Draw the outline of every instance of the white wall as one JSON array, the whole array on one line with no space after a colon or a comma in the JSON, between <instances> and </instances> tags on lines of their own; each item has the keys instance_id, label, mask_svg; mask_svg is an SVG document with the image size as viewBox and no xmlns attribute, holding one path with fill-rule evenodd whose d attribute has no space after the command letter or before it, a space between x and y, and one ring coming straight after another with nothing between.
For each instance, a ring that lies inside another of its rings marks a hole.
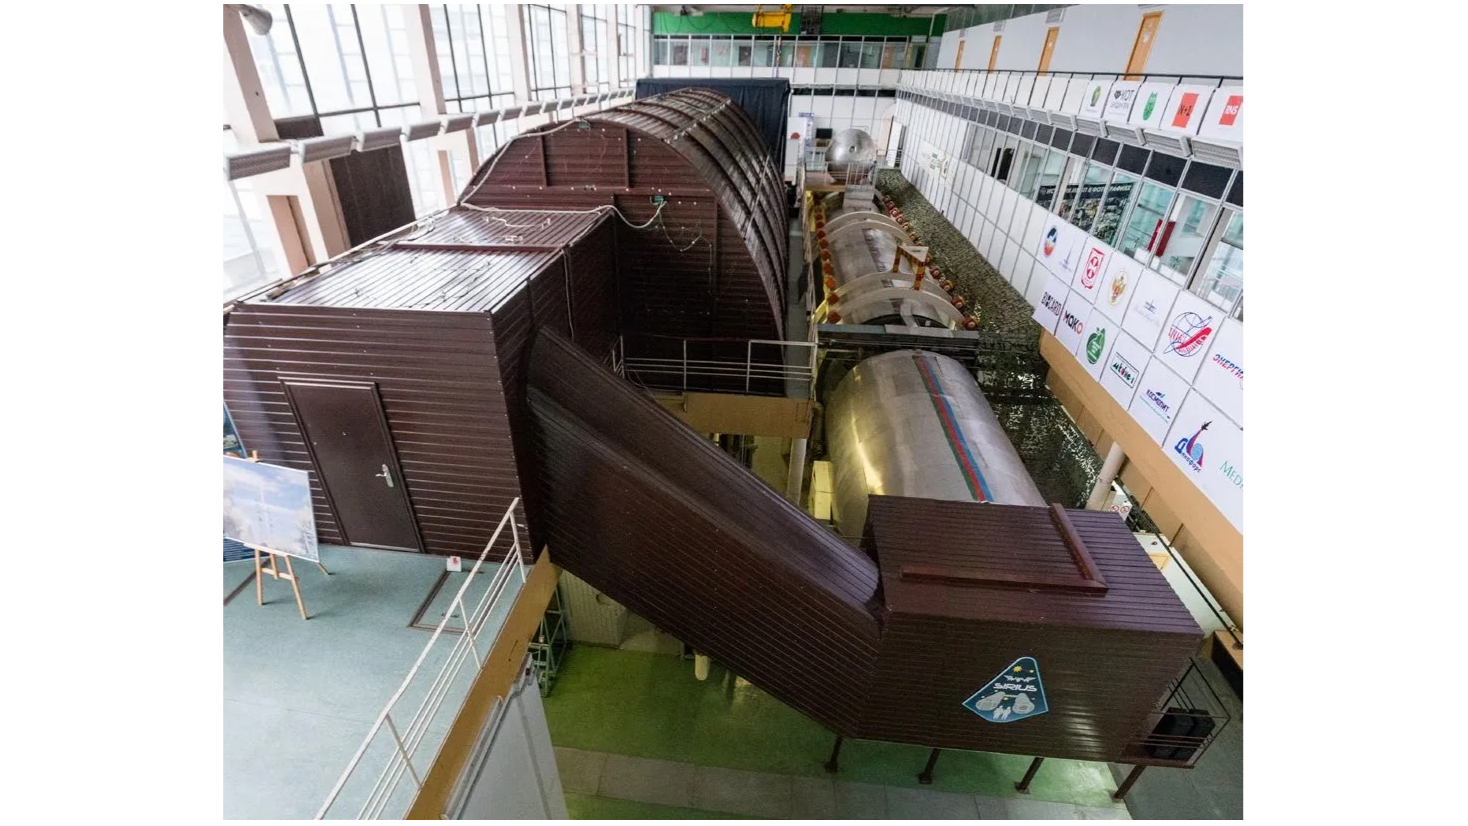
<instances>
[{"instance_id":1,"label":"white wall","mask_svg":"<svg viewBox=\"0 0 1468 826\"><path fill-rule=\"evenodd\" d=\"M450 803L454 819L476 820L569 819L563 791L535 676L523 675L510 690L510 700L491 717Z\"/></svg>"},{"instance_id":2,"label":"white wall","mask_svg":"<svg viewBox=\"0 0 1468 826\"><path fill-rule=\"evenodd\" d=\"M1240 4L1170 5L1162 7L1163 14L1145 71L1152 73L1242 75L1243 8ZM1085 4L1066 7L1049 69L1053 72L1124 72L1144 14L1137 4ZM1005 21L995 70L1036 71L1049 26L1044 12ZM953 69L960 39L966 43L959 69L987 69L995 31L992 23L943 34L937 69Z\"/></svg>"},{"instance_id":3,"label":"white wall","mask_svg":"<svg viewBox=\"0 0 1468 826\"><path fill-rule=\"evenodd\" d=\"M1242 5L1166 5L1146 69L1151 73L1189 73L1213 75L1242 75L1243 9Z\"/></svg>"}]
</instances>

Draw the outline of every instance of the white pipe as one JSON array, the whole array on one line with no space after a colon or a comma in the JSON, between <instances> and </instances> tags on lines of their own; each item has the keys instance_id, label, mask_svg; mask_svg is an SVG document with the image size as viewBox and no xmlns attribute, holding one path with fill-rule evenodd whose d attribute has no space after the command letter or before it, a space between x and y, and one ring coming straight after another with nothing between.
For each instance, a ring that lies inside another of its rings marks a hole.
<instances>
[{"instance_id":1,"label":"white pipe","mask_svg":"<svg viewBox=\"0 0 1468 826\"><path fill-rule=\"evenodd\" d=\"M801 494L803 486L807 445L808 440L804 438L792 439L792 443L786 495L788 499L798 507L801 507Z\"/></svg>"},{"instance_id":2,"label":"white pipe","mask_svg":"<svg viewBox=\"0 0 1468 826\"><path fill-rule=\"evenodd\" d=\"M694 659L695 677L700 681L704 681L708 678L710 666L710 658L706 655L695 652Z\"/></svg>"},{"instance_id":3,"label":"white pipe","mask_svg":"<svg viewBox=\"0 0 1468 826\"><path fill-rule=\"evenodd\" d=\"M1102 509L1112 485L1126 457L1123 449L1118 442L1113 442L1109 450L1095 484L1085 505L1086 509L1093 510L1098 510Z\"/></svg>"}]
</instances>

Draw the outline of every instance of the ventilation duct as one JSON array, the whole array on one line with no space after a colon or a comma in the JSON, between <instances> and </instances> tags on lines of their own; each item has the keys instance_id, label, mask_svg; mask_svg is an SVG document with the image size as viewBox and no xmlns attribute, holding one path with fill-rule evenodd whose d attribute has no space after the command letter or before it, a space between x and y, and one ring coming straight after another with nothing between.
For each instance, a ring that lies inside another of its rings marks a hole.
<instances>
[{"instance_id":1,"label":"ventilation duct","mask_svg":"<svg viewBox=\"0 0 1468 826\"><path fill-rule=\"evenodd\" d=\"M447 134L470 129L473 125L475 117L473 114L450 115L444 119L443 124L442 134Z\"/></svg>"},{"instance_id":2,"label":"ventilation duct","mask_svg":"<svg viewBox=\"0 0 1468 826\"><path fill-rule=\"evenodd\" d=\"M348 135L310 138L291 142L294 152L299 155L303 164L315 162L345 156L351 153L356 143L357 135Z\"/></svg>"},{"instance_id":3,"label":"ventilation duct","mask_svg":"<svg viewBox=\"0 0 1468 826\"><path fill-rule=\"evenodd\" d=\"M369 152L400 145L403 133L401 128L395 127L387 127L378 129L360 131L356 136L356 150L360 152Z\"/></svg>"},{"instance_id":4,"label":"ventilation duct","mask_svg":"<svg viewBox=\"0 0 1468 826\"><path fill-rule=\"evenodd\" d=\"M227 180L235 180L287 168L291 165L292 147L288 145L278 145L263 148L248 152L225 156L224 161L224 172Z\"/></svg>"}]
</instances>

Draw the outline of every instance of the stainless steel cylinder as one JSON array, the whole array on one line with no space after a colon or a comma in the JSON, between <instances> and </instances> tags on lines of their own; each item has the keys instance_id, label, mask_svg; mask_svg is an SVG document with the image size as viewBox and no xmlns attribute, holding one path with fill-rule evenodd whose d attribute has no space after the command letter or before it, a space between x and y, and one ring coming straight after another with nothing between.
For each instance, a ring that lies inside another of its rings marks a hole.
<instances>
[{"instance_id":1,"label":"stainless steel cylinder","mask_svg":"<svg viewBox=\"0 0 1468 826\"><path fill-rule=\"evenodd\" d=\"M825 227L836 285L831 297L817 309L817 323L829 323L839 317L839 324L893 324L915 326L957 328L963 321L963 316L932 278L926 278L914 289L914 266L907 259L897 260L898 245L908 242L906 232L888 216L871 210L844 208L834 213Z\"/></svg>"},{"instance_id":2,"label":"stainless steel cylinder","mask_svg":"<svg viewBox=\"0 0 1468 826\"><path fill-rule=\"evenodd\" d=\"M826 404L825 426L834 484L833 518L841 535L856 540L864 529L869 494L878 494L962 501L986 501L1004 504L1044 506L1044 501L973 377L957 360L921 350L899 350L866 359L856 366L843 380Z\"/></svg>"}]
</instances>

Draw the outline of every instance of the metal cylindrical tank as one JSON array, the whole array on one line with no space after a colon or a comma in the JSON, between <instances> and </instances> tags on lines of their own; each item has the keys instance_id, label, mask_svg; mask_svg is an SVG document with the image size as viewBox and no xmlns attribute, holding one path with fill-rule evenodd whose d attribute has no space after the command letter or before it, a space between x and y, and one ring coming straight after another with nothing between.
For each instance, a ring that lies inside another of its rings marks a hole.
<instances>
[{"instance_id":1,"label":"metal cylindrical tank","mask_svg":"<svg viewBox=\"0 0 1468 826\"><path fill-rule=\"evenodd\" d=\"M908 242L906 231L886 215L864 208L845 207L833 212L825 231L836 287L817 311L817 322L830 323L832 310L839 313L840 323L857 324L895 324L913 326L957 328L964 318L933 278L924 278L914 290L915 269L911 262L897 257L898 246Z\"/></svg>"},{"instance_id":2,"label":"metal cylindrical tank","mask_svg":"<svg viewBox=\"0 0 1468 826\"><path fill-rule=\"evenodd\" d=\"M826 404L825 425L834 481L833 517L841 535L857 539L864 528L869 494L879 494L962 501L986 501L1004 504L1042 506L1046 504L971 373L952 358L920 350L898 350L863 360L846 376Z\"/></svg>"}]
</instances>

